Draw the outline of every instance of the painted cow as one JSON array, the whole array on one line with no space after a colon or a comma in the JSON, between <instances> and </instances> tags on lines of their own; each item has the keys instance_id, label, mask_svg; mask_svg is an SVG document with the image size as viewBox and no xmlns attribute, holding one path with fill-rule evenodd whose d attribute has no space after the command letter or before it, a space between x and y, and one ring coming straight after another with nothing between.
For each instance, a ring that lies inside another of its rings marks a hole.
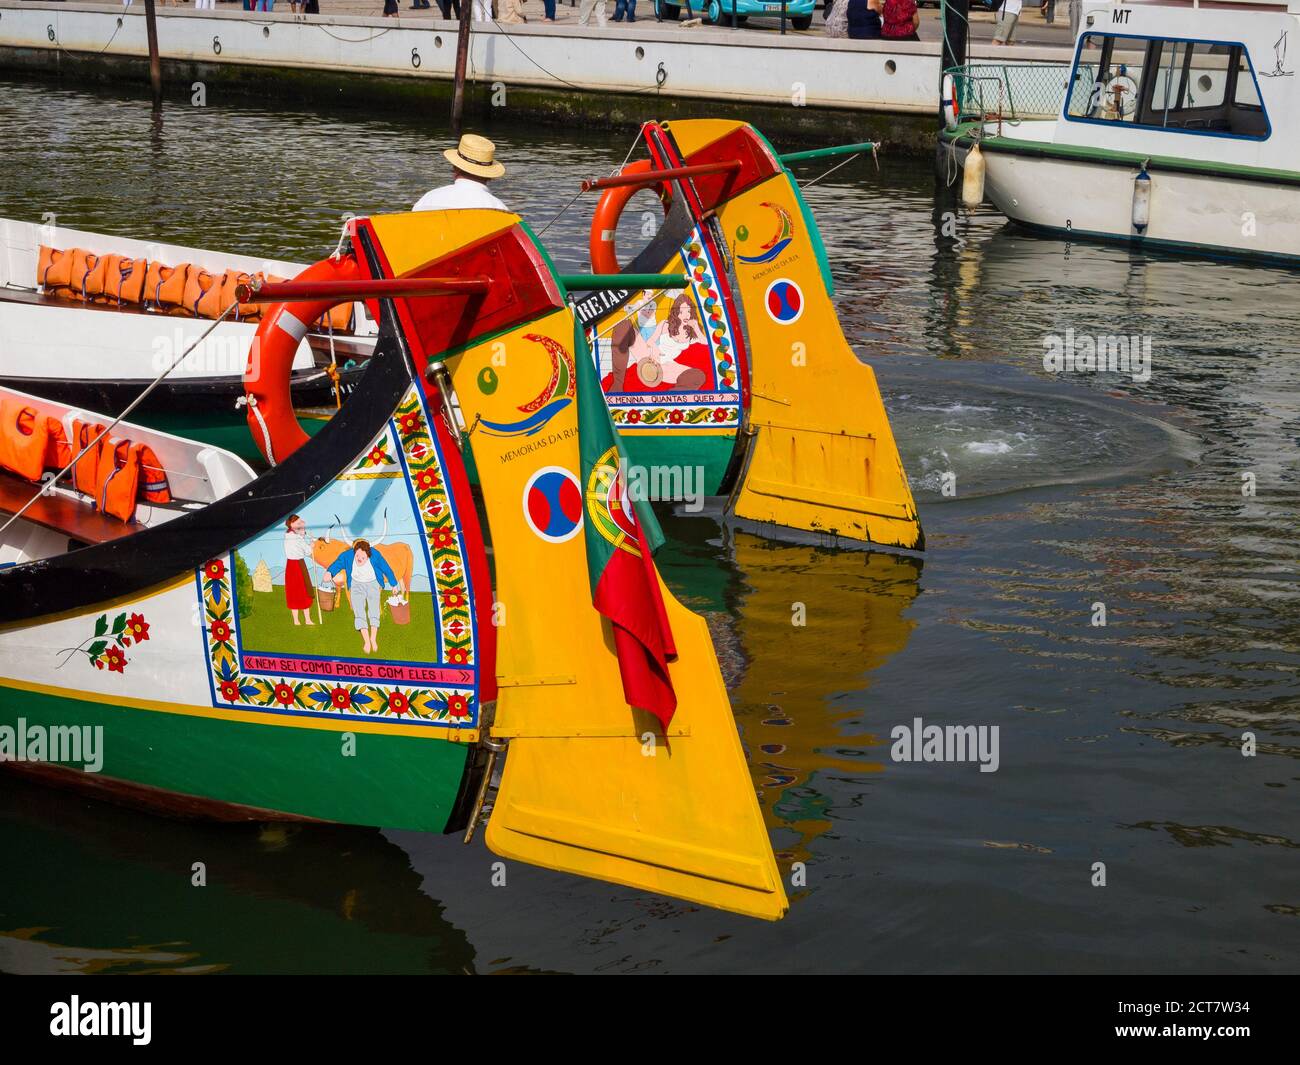
<instances>
[{"instance_id":1,"label":"painted cow","mask_svg":"<svg viewBox=\"0 0 1300 1065\"><path fill-rule=\"evenodd\" d=\"M400 593L405 596L409 594L413 570L413 553L411 547L403 543L379 544L371 542L372 550L380 554L393 572L397 580ZM312 558L316 564L326 569L336 561L344 552L352 549L352 542L333 539L317 538L312 545Z\"/></svg>"}]
</instances>

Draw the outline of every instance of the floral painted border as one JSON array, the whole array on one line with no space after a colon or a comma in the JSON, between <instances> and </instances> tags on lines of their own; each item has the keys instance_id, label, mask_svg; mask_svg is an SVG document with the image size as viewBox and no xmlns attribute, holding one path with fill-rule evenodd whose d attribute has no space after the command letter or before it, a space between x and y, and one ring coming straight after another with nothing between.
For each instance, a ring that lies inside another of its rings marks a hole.
<instances>
[{"instance_id":1,"label":"floral painted border","mask_svg":"<svg viewBox=\"0 0 1300 1065\"><path fill-rule=\"evenodd\" d=\"M283 713L323 714L470 729L477 726L477 704L472 686L425 687L346 682L290 676L271 678L245 673L240 669L232 593L233 553L210 561L198 572L208 650L208 662L216 706L248 708ZM425 527L429 559L437 593L442 634L442 661L434 664L470 668L477 658L461 534L446 486L443 468L418 394L413 387L402 400L391 424L396 433L396 448L388 427L356 461L354 472L401 471L400 460L392 453L399 447L408 468Z\"/></svg>"},{"instance_id":2,"label":"floral painted border","mask_svg":"<svg viewBox=\"0 0 1300 1065\"><path fill-rule=\"evenodd\" d=\"M696 231L682 248L681 252L705 323L710 330L718 391L735 391L737 387L737 369L734 351L734 339L723 308L715 277Z\"/></svg>"},{"instance_id":3,"label":"floral painted border","mask_svg":"<svg viewBox=\"0 0 1300 1065\"><path fill-rule=\"evenodd\" d=\"M680 405L667 406L635 405L611 407L611 418L616 426L627 428L652 427L670 428L680 426L684 428L725 426L736 427L739 423L740 405L709 405L700 406Z\"/></svg>"}]
</instances>

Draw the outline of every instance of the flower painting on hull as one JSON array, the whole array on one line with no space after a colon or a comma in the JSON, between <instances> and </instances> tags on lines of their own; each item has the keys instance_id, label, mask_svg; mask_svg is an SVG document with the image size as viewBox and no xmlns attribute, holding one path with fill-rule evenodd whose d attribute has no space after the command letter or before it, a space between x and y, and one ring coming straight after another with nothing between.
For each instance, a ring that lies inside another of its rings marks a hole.
<instances>
[{"instance_id":1,"label":"flower painting on hull","mask_svg":"<svg viewBox=\"0 0 1300 1065\"><path fill-rule=\"evenodd\" d=\"M449 487L443 453L420 397L413 388L399 405L384 432L360 453L352 467L278 524L203 567L197 575L214 705L278 714L368 718L462 730L478 726L478 656L473 611L474 595L457 503Z\"/></svg>"}]
</instances>

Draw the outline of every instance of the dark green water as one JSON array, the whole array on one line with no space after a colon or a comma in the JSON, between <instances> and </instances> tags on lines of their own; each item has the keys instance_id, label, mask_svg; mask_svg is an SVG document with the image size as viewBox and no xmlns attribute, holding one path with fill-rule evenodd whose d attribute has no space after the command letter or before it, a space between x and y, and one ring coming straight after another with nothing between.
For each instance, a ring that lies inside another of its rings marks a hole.
<instances>
[{"instance_id":1,"label":"dark green water","mask_svg":"<svg viewBox=\"0 0 1300 1065\"><path fill-rule=\"evenodd\" d=\"M1015 235L989 213L961 223L959 242L936 237L928 161L891 160L843 169L807 191L829 246L846 333L881 377L930 545L922 566L884 556L762 541L703 516L670 517L662 568L679 596L710 617L772 836L784 862L804 861L808 876L785 922L770 926L511 863L505 888L490 886L491 853L450 839L342 828L235 829L168 822L0 779L0 968L12 971L631 971L772 970L1295 971L1300 963L1300 532L1300 276L1267 268L1159 258ZM313 261L334 246L341 214L403 208L443 177L444 128L407 115L255 109L210 98L206 110L169 106L160 125L142 100L0 81L0 123L5 130L0 215L32 219L52 211L63 225ZM505 116L487 130L512 169L499 194L540 229L586 178L620 164L628 141L533 127ZM918 716L928 723L1000 726L1001 768L892 762L889 730ZM1152 379L1043 372L1044 337L1077 334L1144 334L1152 339ZM544 235L561 269L585 269L586 215L579 204ZM210 887L190 888L189 868L207 862ZM807 604L808 626L791 628L791 603ZM944 472L956 473L956 498L939 494ZM1106 887L1091 886L1095 862L1106 863ZM1107 626L1090 624L1095 602L1106 604ZM1245 732L1255 734L1258 755L1242 757ZM1242 496L1242 474L1255 474L1256 495Z\"/></svg>"}]
</instances>

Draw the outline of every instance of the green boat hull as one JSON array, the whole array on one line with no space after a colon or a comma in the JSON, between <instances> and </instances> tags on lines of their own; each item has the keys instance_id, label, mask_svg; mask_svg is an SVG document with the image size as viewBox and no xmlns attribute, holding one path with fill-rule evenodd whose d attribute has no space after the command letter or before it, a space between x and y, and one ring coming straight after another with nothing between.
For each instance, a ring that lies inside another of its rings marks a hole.
<instances>
[{"instance_id":1,"label":"green boat hull","mask_svg":"<svg viewBox=\"0 0 1300 1065\"><path fill-rule=\"evenodd\" d=\"M148 800L149 788L168 794L167 806L215 816L232 816L215 808L233 806L291 817L437 832L446 830L458 803L470 749L469 745L418 736L307 727L297 724L264 724L103 703L6 687L0 707L0 725L17 728L21 718L27 730L63 726L102 727L102 766L80 783L96 791ZM71 771L83 777L80 765Z\"/></svg>"}]
</instances>

